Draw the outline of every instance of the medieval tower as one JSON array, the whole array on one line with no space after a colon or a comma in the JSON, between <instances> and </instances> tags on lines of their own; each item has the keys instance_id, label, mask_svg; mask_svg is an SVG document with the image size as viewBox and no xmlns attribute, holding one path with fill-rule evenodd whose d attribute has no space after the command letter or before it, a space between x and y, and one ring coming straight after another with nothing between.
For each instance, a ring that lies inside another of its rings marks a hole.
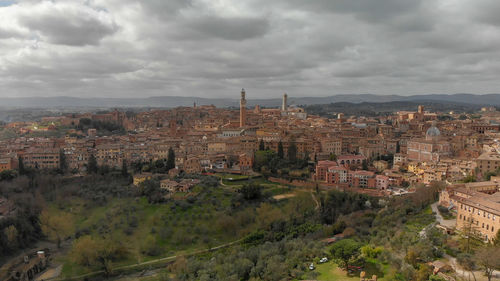
<instances>
[{"instance_id":1,"label":"medieval tower","mask_svg":"<svg viewBox=\"0 0 500 281\"><path fill-rule=\"evenodd\" d=\"M287 95L286 93L283 95L282 106L281 110L285 112L288 110L287 101Z\"/></svg>"},{"instance_id":2,"label":"medieval tower","mask_svg":"<svg viewBox=\"0 0 500 281\"><path fill-rule=\"evenodd\" d=\"M245 91L243 88L241 91L240 108L240 127L244 127L246 124L246 106Z\"/></svg>"}]
</instances>

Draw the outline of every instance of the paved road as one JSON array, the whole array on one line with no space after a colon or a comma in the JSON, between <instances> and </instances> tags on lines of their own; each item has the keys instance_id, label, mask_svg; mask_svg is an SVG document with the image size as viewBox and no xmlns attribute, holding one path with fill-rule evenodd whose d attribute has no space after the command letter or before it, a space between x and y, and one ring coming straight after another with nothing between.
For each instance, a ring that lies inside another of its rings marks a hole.
<instances>
[{"instance_id":1,"label":"paved road","mask_svg":"<svg viewBox=\"0 0 500 281\"><path fill-rule=\"evenodd\" d=\"M454 228L456 224L456 220L453 219L449 220L445 220L440 213L438 209L438 202L436 202L431 205L431 207L433 212L435 213L437 222L441 225L446 227L453 228Z\"/></svg>"}]
</instances>

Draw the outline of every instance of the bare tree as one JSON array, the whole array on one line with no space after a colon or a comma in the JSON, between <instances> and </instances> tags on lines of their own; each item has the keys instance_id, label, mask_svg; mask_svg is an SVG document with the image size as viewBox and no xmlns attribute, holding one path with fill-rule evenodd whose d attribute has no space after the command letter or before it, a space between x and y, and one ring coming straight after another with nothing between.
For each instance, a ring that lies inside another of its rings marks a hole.
<instances>
[{"instance_id":1,"label":"bare tree","mask_svg":"<svg viewBox=\"0 0 500 281\"><path fill-rule=\"evenodd\" d=\"M477 263L484 271L489 281L491 281L494 270L500 270L500 246L492 246L490 245L477 250L474 257Z\"/></svg>"},{"instance_id":2,"label":"bare tree","mask_svg":"<svg viewBox=\"0 0 500 281\"><path fill-rule=\"evenodd\" d=\"M465 242L465 250L467 253L471 253L471 241L474 239L478 239L478 226L476 225L476 221L474 221L472 214L472 212L464 223L464 225L462 229L463 233L464 234L466 239Z\"/></svg>"}]
</instances>

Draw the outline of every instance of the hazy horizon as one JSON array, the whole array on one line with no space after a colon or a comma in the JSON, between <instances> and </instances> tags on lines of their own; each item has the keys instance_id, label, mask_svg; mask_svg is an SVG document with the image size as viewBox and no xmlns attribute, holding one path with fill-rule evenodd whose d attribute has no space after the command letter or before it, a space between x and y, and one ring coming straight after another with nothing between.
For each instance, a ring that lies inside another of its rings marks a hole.
<instances>
[{"instance_id":1,"label":"hazy horizon","mask_svg":"<svg viewBox=\"0 0 500 281\"><path fill-rule=\"evenodd\" d=\"M46 98L50 99L57 98L65 98L88 99L142 99L171 97L172 98L188 98L211 99L221 99L240 100L239 91L235 91L232 96L224 97L212 96L214 97L206 96L196 96L194 95L190 96L172 95L157 95L136 97L132 96L126 96L122 97L118 96L114 96L108 97L104 96L76 96L64 95L50 96L46 95L34 96L4 96L8 99L13 99ZM342 93L329 95L293 96L287 93L288 98L301 98L305 99L310 98L322 98L352 96L354 97L359 96L371 96L390 97L394 96L399 97L413 97L435 95L443 95L447 96L464 95L482 96L491 95L500 95L500 93L431 93L409 94L391 94L357 93L352 93L344 94ZM246 100L269 100L282 99L284 93L275 93L270 96L260 97L259 96L255 97L248 94L247 92Z\"/></svg>"},{"instance_id":2,"label":"hazy horizon","mask_svg":"<svg viewBox=\"0 0 500 281\"><path fill-rule=\"evenodd\" d=\"M292 97L323 97L343 94L412 95L435 93L465 93L484 94L500 92L500 18L496 15L500 8L500 2L492 0L467 1L453 0L399 0L265 1L259 0L231 1L187 0L151 1L114 0L66 1L0 0L0 97L53 97L57 96L122 98L168 96L215 98L236 98L241 87L247 88L250 98L279 97L285 91Z\"/></svg>"}]
</instances>

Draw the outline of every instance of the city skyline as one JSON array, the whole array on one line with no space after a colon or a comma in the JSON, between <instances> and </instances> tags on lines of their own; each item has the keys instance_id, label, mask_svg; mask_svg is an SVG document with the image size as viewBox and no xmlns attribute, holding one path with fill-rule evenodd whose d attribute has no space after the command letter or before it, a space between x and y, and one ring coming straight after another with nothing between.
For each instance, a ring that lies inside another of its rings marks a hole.
<instances>
[{"instance_id":1,"label":"city skyline","mask_svg":"<svg viewBox=\"0 0 500 281\"><path fill-rule=\"evenodd\" d=\"M139 1L94 0L90 1L0 1L0 97L59 96L90 97L195 96L213 98L231 98L237 89L248 88L256 99L286 92L292 97L327 96L342 94L400 95L472 93L477 94L498 93L500 27L496 11L500 9L499 2L484 0L472 2L453 0L383 1L316 1L304 3L300 1L207 1L203 0Z\"/></svg>"}]
</instances>

